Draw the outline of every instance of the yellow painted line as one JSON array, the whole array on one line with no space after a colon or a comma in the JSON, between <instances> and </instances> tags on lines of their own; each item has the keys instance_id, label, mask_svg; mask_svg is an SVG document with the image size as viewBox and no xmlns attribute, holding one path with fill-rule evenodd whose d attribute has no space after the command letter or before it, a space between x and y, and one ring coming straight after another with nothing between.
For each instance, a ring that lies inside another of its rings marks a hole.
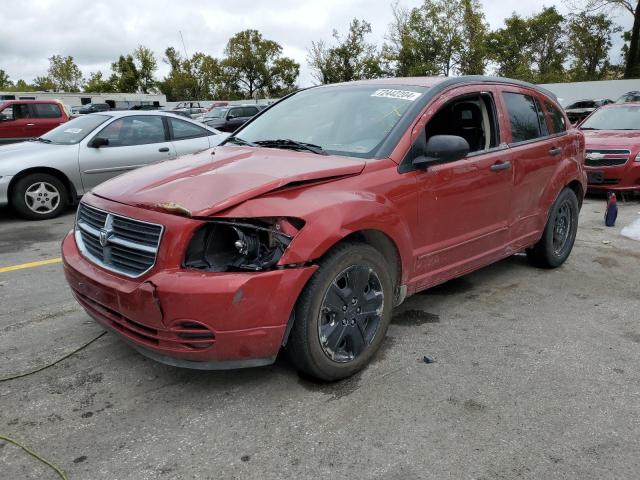
<instances>
[{"instance_id":1,"label":"yellow painted line","mask_svg":"<svg viewBox=\"0 0 640 480\"><path fill-rule=\"evenodd\" d=\"M61 257L56 258L45 260L31 262L10 266L0 267L0 273L8 272L18 270L32 268L52 264L63 262Z\"/></svg>"}]
</instances>

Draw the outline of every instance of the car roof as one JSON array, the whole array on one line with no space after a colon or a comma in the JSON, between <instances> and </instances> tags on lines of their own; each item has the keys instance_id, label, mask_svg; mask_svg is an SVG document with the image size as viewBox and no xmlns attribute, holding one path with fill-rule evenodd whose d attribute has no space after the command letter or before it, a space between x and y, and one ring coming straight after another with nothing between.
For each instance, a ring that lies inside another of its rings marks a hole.
<instances>
[{"instance_id":1,"label":"car roof","mask_svg":"<svg viewBox=\"0 0 640 480\"><path fill-rule=\"evenodd\" d=\"M627 108L631 107L636 108L640 108L640 102L628 102L624 103L614 103L601 106L600 109L621 108Z\"/></svg>"},{"instance_id":2,"label":"car roof","mask_svg":"<svg viewBox=\"0 0 640 480\"><path fill-rule=\"evenodd\" d=\"M54 99L31 100L26 100L14 99L12 100L6 100L0 101L0 104L21 103L34 104L59 104L62 102L61 101Z\"/></svg>"},{"instance_id":3,"label":"car roof","mask_svg":"<svg viewBox=\"0 0 640 480\"><path fill-rule=\"evenodd\" d=\"M338 86L357 85L381 85L416 86L432 88L435 87L441 91L450 86L458 85L484 83L510 85L528 88L535 90L557 101L557 96L549 90L531 83L519 80L502 77L478 75L466 75L468 76L450 77L439 76L419 77L394 77L346 82L319 86L314 88L322 88Z\"/></svg>"}]
</instances>

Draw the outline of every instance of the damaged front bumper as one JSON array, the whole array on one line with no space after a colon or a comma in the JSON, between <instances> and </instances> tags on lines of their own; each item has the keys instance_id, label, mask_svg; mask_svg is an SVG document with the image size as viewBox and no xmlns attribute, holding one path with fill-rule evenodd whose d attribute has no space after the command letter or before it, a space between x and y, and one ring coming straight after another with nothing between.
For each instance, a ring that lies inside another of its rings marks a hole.
<instances>
[{"instance_id":1,"label":"damaged front bumper","mask_svg":"<svg viewBox=\"0 0 640 480\"><path fill-rule=\"evenodd\" d=\"M164 270L157 266L141 279L124 278L99 267L83 257L78 248L74 236L71 232L62 243L65 275L75 297L93 319L131 344L142 353L158 361L176 366L203 369L237 368L264 365L272 363L284 341L289 321L296 301L305 284L317 267L313 266L277 269L260 272L210 272L171 268Z\"/></svg>"}]
</instances>

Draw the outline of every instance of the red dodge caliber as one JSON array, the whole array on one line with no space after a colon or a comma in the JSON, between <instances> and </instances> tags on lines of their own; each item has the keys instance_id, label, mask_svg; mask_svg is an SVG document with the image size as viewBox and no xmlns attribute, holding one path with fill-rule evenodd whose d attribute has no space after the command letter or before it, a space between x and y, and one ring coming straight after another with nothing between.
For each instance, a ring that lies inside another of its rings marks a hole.
<instances>
[{"instance_id":1,"label":"red dodge caliber","mask_svg":"<svg viewBox=\"0 0 640 480\"><path fill-rule=\"evenodd\" d=\"M233 368L270 364L284 345L297 369L324 380L344 379L365 366L384 340L393 307L415 293L525 250L538 267L558 267L568 258L575 239L579 211L586 185L583 134L572 128L553 95L532 85L513 80L485 77L384 79L315 87L292 94L256 116L216 148L134 171L100 185L80 202L74 229L63 242L65 274L75 297L92 318L149 357L171 365L202 369Z\"/></svg>"}]
</instances>

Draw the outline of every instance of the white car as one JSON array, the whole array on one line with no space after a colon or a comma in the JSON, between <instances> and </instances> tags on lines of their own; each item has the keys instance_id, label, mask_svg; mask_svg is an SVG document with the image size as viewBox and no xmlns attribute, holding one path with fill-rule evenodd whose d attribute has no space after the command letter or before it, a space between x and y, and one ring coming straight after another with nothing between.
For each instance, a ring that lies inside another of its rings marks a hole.
<instances>
[{"instance_id":1,"label":"white car","mask_svg":"<svg viewBox=\"0 0 640 480\"><path fill-rule=\"evenodd\" d=\"M126 171L157 162L174 159L178 156L208 149L217 145L229 135L186 118L160 111L112 111L84 115L65 123L34 140L0 147L0 206L10 204L22 217L30 219L45 219L57 216L70 204L102 182Z\"/></svg>"}]
</instances>

